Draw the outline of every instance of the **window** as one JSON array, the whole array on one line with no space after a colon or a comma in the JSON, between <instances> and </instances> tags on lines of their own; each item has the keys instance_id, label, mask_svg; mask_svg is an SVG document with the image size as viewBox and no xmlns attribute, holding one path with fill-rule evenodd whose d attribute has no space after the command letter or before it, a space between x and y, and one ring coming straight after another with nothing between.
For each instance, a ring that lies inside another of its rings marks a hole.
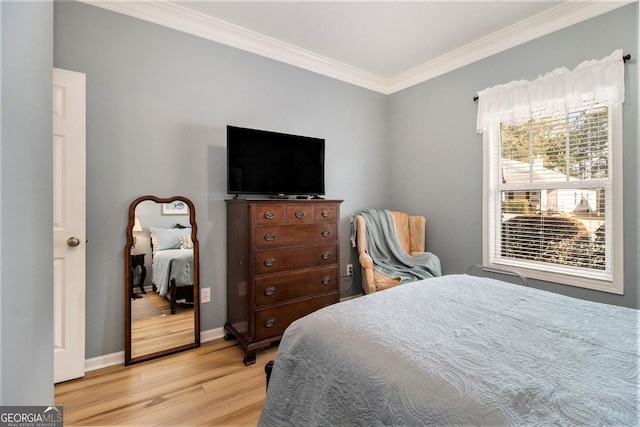
<instances>
[{"instance_id":1,"label":"window","mask_svg":"<svg viewBox=\"0 0 640 427\"><path fill-rule=\"evenodd\" d=\"M623 79L616 83L622 86L621 90L611 89L620 72L611 72L611 64L623 63L621 50L616 52L601 61L590 61L588 68L582 64L575 71L557 70L533 82L519 82L488 89L479 93L480 103L485 98L491 106L479 109L478 129L483 133L485 155L483 256L485 264L504 266L517 270L528 277L615 293L623 294L622 173L622 105L624 97ZM586 67L589 72L614 76L604 89L593 86L593 81L604 81L576 76L576 72L583 73ZM554 90L539 91L541 85ZM560 77L560 83L549 76ZM523 98L529 102L523 107Z\"/></svg>"}]
</instances>

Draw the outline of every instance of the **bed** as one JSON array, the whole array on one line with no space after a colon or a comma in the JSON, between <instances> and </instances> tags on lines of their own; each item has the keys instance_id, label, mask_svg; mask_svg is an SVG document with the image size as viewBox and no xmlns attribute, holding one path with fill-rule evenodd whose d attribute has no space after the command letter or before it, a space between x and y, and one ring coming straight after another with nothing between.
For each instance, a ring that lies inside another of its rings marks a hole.
<instances>
[{"instance_id":1,"label":"bed","mask_svg":"<svg viewBox=\"0 0 640 427\"><path fill-rule=\"evenodd\" d=\"M178 301L184 300L186 304L193 304L194 281L193 268L193 243L191 239L191 228L178 225L170 229L150 227L152 254L152 280L153 290L170 301L171 315L177 312Z\"/></svg>"},{"instance_id":2,"label":"bed","mask_svg":"<svg viewBox=\"0 0 640 427\"><path fill-rule=\"evenodd\" d=\"M466 425L600 425L635 426L639 424L638 389L639 379L639 312L633 309L585 301L484 277L461 274L422 280L332 305L296 321L284 333L270 378L259 426L318 426L341 425L379 426Z\"/></svg>"}]
</instances>

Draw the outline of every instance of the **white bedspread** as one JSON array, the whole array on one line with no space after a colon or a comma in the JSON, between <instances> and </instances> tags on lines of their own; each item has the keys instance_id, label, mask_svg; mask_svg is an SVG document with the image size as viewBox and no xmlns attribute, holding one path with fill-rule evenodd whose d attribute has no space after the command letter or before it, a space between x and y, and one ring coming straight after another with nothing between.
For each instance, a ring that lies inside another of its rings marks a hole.
<instances>
[{"instance_id":1,"label":"white bedspread","mask_svg":"<svg viewBox=\"0 0 640 427\"><path fill-rule=\"evenodd\" d=\"M193 249L168 249L156 252L153 258L152 279L157 288L159 295L164 296L168 294L171 280L175 278L177 286L182 286L193 285Z\"/></svg>"},{"instance_id":2,"label":"white bedspread","mask_svg":"<svg viewBox=\"0 0 640 427\"><path fill-rule=\"evenodd\" d=\"M639 312L632 309L589 302L494 280L464 275L451 275L407 284L327 307L295 322L286 331L280 344L259 426L303 426L358 425L362 426L487 425L578 425L637 426L639 422Z\"/></svg>"}]
</instances>

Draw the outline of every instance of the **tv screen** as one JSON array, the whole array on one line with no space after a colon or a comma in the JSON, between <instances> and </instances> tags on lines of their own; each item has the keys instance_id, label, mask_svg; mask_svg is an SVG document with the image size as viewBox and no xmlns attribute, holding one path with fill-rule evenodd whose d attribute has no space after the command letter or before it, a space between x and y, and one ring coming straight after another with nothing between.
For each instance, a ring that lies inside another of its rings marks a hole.
<instances>
[{"instance_id":1,"label":"tv screen","mask_svg":"<svg viewBox=\"0 0 640 427\"><path fill-rule=\"evenodd\" d=\"M285 134L261 130L227 126L227 193L232 194L247 194L285 196L289 195L306 196L317 196L325 194L324 183L324 161L325 139Z\"/></svg>"}]
</instances>

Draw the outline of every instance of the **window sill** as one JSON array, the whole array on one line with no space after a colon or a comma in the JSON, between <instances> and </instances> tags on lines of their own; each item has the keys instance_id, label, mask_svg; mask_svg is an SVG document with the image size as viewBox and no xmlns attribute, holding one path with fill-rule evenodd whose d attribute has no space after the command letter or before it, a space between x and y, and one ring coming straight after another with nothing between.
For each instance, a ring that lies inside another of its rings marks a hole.
<instances>
[{"instance_id":1,"label":"window sill","mask_svg":"<svg viewBox=\"0 0 640 427\"><path fill-rule=\"evenodd\" d=\"M528 267L524 263L512 262L497 262L489 262L488 265L515 270L529 279L534 279L594 290L620 295L624 295L624 283L622 274L614 274L614 280L595 278L590 278L568 274L563 272L551 271L552 266L546 266L547 270L544 271Z\"/></svg>"}]
</instances>

